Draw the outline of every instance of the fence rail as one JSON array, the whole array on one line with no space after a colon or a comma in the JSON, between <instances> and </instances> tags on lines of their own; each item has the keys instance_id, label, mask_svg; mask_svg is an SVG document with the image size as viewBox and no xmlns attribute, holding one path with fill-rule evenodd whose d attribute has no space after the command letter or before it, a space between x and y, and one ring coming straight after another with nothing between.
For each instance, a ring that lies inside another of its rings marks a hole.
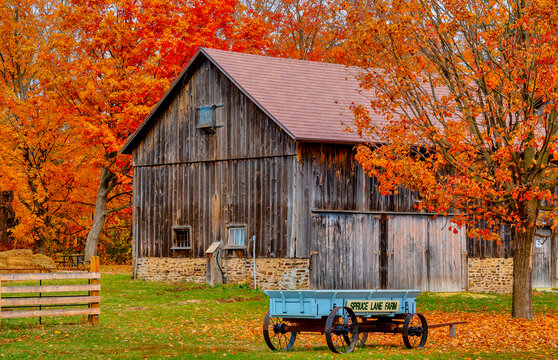
<instances>
[{"instance_id":1,"label":"fence rail","mask_svg":"<svg viewBox=\"0 0 558 360\"><path fill-rule=\"evenodd\" d=\"M91 257L91 272L40 273L16 273L0 274L0 319L65 316L88 316L88 320L92 323L97 323L99 319L101 298L100 293L101 287L100 282L99 261L98 257ZM87 280L88 284L53 284L43 285L43 281L50 280L66 281L73 280ZM39 281L39 285L5 285L16 281ZM6 297L7 294L16 294L17 296ZM77 292L87 292L87 294L74 294Z\"/></svg>"}]
</instances>

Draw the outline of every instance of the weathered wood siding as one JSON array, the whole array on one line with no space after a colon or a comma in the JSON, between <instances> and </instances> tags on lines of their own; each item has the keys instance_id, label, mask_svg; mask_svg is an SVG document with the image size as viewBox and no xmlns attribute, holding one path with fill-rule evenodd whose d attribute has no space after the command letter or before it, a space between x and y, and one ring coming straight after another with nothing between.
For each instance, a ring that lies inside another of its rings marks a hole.
<instances>
[{"instance_id":1,"label":"weathered wood siding","mask_svg":"<svg viewBox=\"0 0 558 360\"><path fill-rule=\"evenodd\" d=\"M296 254L299 258L309 256L309 242L313 241L311 232L310 219L306 214L314 210L340 210L373 211L389 213L416 212L414 206L418 199L418 195L406 189L401 189L397 195L382 196L379 192L377 179L372 178L365 174L362 168L354 159L356 151L352 145L302 143L298 145L299 161L297 175L298 188L296 201L298 212ZM512 257L511 230L507 227L502 227L500 232L502 237L500 242L482 240L467 238L466 245L468 256L473 258L494 257Z\"/></svg>"},{"instance_id":2,"label":"weathered wood siding","mask_svg":"<svg viewBox=\"0 0 558 360\"><path fill-rule=\"evenodd\" d=\"M294 233L286 225L294 219L292 202L294 198L293 174L296 161L296 145L285 132L270 119L215 67L206 61L191 76L178 94L142 140L134 152L134 251L137 257L154 256L172 256L172 225L192 225L193 257L204 256L205 249L214 241L227 240L226 224L247 224L246 241L254 234L257 238L256 249L258 256L294 257ZM215 110L216 122L223 125L213 135L198 130L197 107L224 104Z\"/></svg>"},{"instance_id":3,"label":"weathered wood siding","mask_svg":"<svg viewBox=\"0 0 558 360\"><path fill-rule=\"evenodd\" d=\"M448 225L449 218L418 215L385 216L372 213L355 213L318 211L313 216L312 270L311 277L312 286L318 288L360 289L365 288L420 289L426 291L464 291L467 285L467 264L466 237L463 231L455 234L445 229ZM386 274L382 275L380 268L382 256L387 259ZM385 231L387 244L382 246L382 231ZM381 225L385 219L386 227Z\"/></svg>"},{"instance_id":4,"label":"weathered wood siding","mask_svg":"<svg viewBox=\"0 0 558 360\"><path fill-rule=\"evenodd\" d=\"M455 234L447 230L449 218L440 216L435 218L430 216L416 215L408 216L390 216L388 223L388 288L416 288L427 291L465 291L467 284L467 262L466 235L464 231Z\"/></svg>"},{"instance_id":5,"label":"weathered wood siding","mask_svg":"<svg viewBox=\"0 0 558 360\"><path fill-rule=\"evenodd\" d=\"M139 144L134 153L134 166L164 165L182 163L277 156L296 153L296 145L286 133L268 117L209 61L205 61L191 76L169 106L162 114ZM215 134L207 134L197 128L197 108L201 106L209 106L213 104L223 104L224 106L215 110L216 123L225 126L217 129Z\"/></svg>"},{"instance_id":6,"label":"weathered wood siding","mask_svg":"<svg viewBox=\"0 0 558 360\"><path fill-rule=\"evenodd\" d=\"M308 257L312 235L312 227L310 213L313 210L365 210L403 212L416 211L414 207L415 199L413 193L403 188L397 195L383 196L379 193L377 180L366 175L360 165L354 159L355 153L354 146L350 145L302 143L298 145L299 161L297 175L297 197L296 202L298 218L296 253L297 257Z\"/></svg>"},{"instance_id":7,"label":"weathered wood siding","mask_svg":"<svg viewBox=\"0 0 558 360\"><path fill-rule=\"evenodd\" d=\"M501 226L499 233L500 235L500 242L488 240L484 240L475 238L468 238L467 241L468 256L471 258L509 258L513 256L512 237L513 236L511 228L508 226Z\"/></svg>"},{"instance_id":8,"label":"weathered wood siding","mask_svg":"<svg viewBox=\"0 0 558 360\"><path fill-rule=\"evenodd\" d=\"M312 216L313 226L311 268L311 284L313 288L324 289L357 289L380 288L379 271L380 226L379 217L366 214L319 213Z\"/></svg>"},{"instance_id":9,"label":"weathered wood siding","mask_svg":"<svg viewBox=\"0 0 558 360\"><path fill-rule=\"evenodd\" d=\"M540 288L545 288L553 286L554 279L552 259L552 238L544 238L536 237L533 252L533 266L532 281L533 287ZM539 233L546 235L550 235L550 231L547 229L539 230Z\"/></svg>"}]
</instances>

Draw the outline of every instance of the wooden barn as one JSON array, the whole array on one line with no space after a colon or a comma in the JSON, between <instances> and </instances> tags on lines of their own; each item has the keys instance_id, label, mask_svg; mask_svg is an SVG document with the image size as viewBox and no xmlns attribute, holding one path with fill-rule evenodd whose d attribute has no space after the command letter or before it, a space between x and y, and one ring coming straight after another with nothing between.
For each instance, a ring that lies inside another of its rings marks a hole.
<instances>
[{"instance_id":1,"label":"wooden barn","mask_svg":"<svg viewBox=\"0 0 558 360\"><path fill-rule=\"evenodd\" d=\"M367 176L354 158L354 145L361 141L357 135L345 130L352 118L348 105L366 101L355 79L356 69L334 64L275 58L208 49L200 49L150 114L125 144L121 152L133 155L134 169L133 221L134 273L140 278L175 280L257 281L257 286L271 288L415 288L433 291L459 291L483 286L484 272L499 268L502 286L511 286L509 241L497 244L468 240L462 231L456 235L447 230L449 218L416 212L414 194L404 190L393 196L380 196L375 179ZM548 258L550 282L555 281L555 251L550 246L543 256Z\"/></svg>"}]
</instances>

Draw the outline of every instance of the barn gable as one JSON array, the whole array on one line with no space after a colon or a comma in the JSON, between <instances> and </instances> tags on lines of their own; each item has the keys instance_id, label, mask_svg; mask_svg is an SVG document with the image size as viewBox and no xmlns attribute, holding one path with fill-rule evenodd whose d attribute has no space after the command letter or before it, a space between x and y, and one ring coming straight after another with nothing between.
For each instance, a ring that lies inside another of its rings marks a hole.
<instances>
[{"instance_id":1,"label":"barn gable","mask_svg":"<svg viewBox=\"0 0 558 360\"><path fill-rule=\"evenodd\" d=\"M296 142L237 87L220 69L206 58L189 67L188 76L183 78L179 88L173 88L173 96L167 96L166 105L153 113L141 134L133 141L134 167L134 252L140 257L202 256L213 241L226 240L228 226L233 225L245 226L247 234L257 235L261 245L257 250L260 256L288 256L288 239L293 236L284 219L290 216L287 204L293 197L293 179L289 175L293 171L296 160ZM190 230L191 251L176 251L175 229L187 226ZM216 128L208 130L200 127L200 109L217 105L212 111ZM269 221L273 214L278 214L275 221Z\"/></svg>"},{"instance_id":2,"label":"barn gable","mask_svg":"<svg viewBox=\"0 0 558 360\"><path fill-rule=\"evenodd\" d=\"M278 126L210 61L200 61L195 68L190 68L190 73L181 84L166 106L151 116L142 136L133 137L134 155L135 166L179 163L282 155L295 153L294 142L289 135ZM220 106L208 111L213 115L216 128L210 131L200 128L200 111L213 105Z\"/></svg>"},{"instance_id":3,"label":"barn gable","mask_svg":"<svg viewBox=\"0 0 558 360\"><path fill-rule=\"evenodd\" d=\"M366 104L367 98L362 95L357 79L359 69L342 65L262 56L201 48L173 83L169 89L145 120L126 142L121 151L126 154L130 154L174 100L184 85L190 82L190 78L207 62L218 69L222 74L268 117L272 120L294 140L301 141L355 144L363 141L355 132L345 131L350 125L352 114L349 108L352 104ZM372 115L372 121L383 122L383 118L378 115ZM202 96L214 96L211 92ZM206 77L207 81L217 80Z\"/></svg>"}]
</instances>

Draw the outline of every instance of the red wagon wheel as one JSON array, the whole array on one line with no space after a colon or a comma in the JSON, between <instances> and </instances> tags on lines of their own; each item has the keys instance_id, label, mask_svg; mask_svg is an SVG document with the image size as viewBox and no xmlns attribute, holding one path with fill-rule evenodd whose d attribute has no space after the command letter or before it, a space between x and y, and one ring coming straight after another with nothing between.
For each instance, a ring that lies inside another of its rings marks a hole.
<instances>
[{"instance_id":1,"label":"red wagon wheel","mask_svg":"<svg viewBox=\"0 0 558 360\"><path fill-rule=\"evenodd\" d=\"M359 339L358 324L357 319L353 311L348 307L339 306L334 308L330 313L326 321L325 334L326 341L330 350L335 353L350 353L356 345Z\"/></svg>"},{"instance_id":2,"label":"red wagon wheel","mask_svg":"<svg viewBox=\"0 0 558 360\"><path fill-rule=\"evenodd\" d=\"M428 335L428 328L427 323L425 317L421 314L408 314L405 319L402 331L403 330L402 334L404 343L407 348L422 348L426 344Z\"/></svg>"},{"instance_id":3,"label":"red wagon wheel","mask_svg":"<svg viewBox=\"0 0 558 360\"><path fill-rule=\"evenodd\" d=\"M286 331L286 327L291 323L281 318L275 318L270 316L270 311L268 311L265 317L263 325L263 334L265 342L271 350L278 350L287 351L292 348L295 342L297 334L296 332L290 332Z\"/></svg>"}]
</instances>

